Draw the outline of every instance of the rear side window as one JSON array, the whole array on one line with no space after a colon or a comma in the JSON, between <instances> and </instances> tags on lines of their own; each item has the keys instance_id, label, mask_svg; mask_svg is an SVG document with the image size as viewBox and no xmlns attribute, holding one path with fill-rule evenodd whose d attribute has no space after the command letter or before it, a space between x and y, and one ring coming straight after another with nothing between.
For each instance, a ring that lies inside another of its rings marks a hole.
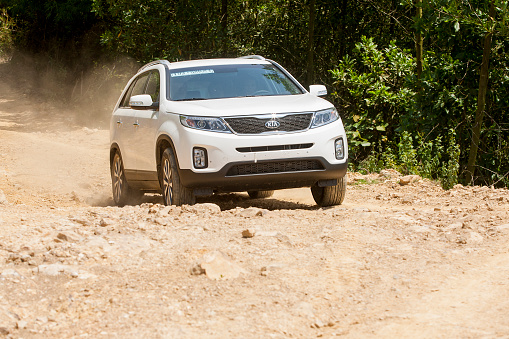
<instances>
[{"instance_id":1,"label":"rear side window","mask_svg":"<svg viewBox=\"0 0 509 339\"><path fill-rule=\"evenodd\" d=\"M160 83L160 79L159 72L157 71L152 71L149 77L145 92L144 94L149 94L151 97L153 102L159 102Z\"/></svg>"},{"instance_id":2,"label":"rear side window","mask_svg":"<svg viewBox=\"0 0 509 339\"><path fill-rule=\"evenodd\" d=\"M147 94L151 95L153 101L155 102L159 101L159 86L160 82L159 77L159 73L156 69L155 71L146 72L137 77L131 84L129 88L124 96L120 105L120 107L129 107L129 102L131 97L135 95Z\"/></svg>"}]
</instances>

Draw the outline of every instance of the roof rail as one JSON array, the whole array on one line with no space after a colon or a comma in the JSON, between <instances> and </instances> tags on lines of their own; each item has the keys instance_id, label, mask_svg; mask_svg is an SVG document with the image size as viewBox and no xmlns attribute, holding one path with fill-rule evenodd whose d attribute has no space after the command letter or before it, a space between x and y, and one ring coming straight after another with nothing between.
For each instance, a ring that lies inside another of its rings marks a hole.
<instances>
[{"instance_id":1,"label":"roof rail","mask_svg":"<svg viewBox=\"0 0 509 339\"><path fill-rule=\"evenodd\" d=\"M249 56L244 56L238 58L240 59L251 59L266 60L265 58L259 55L247 55Z\"/></svg>"},{"instance_id":2,"label":"roof rail","mask_svg":"<svg viewBox=\"0 0 509 339\"><path fill-rule=\"evenodd\" d=\"M138 71L138 73L143 70L151 66L159 64L162 64L167 66L170 65L170 62L166 60L156 60L151 62L150 62L141 67Z\"/></svg>"}]
</instances>

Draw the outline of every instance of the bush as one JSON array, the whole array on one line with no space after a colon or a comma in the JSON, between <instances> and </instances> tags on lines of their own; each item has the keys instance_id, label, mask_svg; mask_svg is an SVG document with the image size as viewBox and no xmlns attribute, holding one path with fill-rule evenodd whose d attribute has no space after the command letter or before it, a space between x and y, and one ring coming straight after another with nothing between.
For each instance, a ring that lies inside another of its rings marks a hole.
<instances>
[{"instance_id":1,"label":"bush","mask_svg":"<svg viewBox=\"0 0 509 339\"><path fill-rule=\"evenodd\" d=\"M1 9L0 12L0 58L8 57L12 51L13 43L12 35L13 23L7 13L5 9Z\"/></svg>"}]
</instances>

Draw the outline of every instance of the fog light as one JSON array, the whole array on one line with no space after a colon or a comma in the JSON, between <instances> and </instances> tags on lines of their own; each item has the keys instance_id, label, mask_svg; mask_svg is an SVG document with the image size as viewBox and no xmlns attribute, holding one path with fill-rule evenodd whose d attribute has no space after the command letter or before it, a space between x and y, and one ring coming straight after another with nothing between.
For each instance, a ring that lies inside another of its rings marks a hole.
<instances>
[{"instance_id":1,"label":"fog light","mask_svg":"<svg viewBox=\"0 0 509 339\"><path fill-rule=\"evenodd\" d=\"M340 138L335 140L335 156L337 160L341 160L344 159L345 154L344 151L344 142L342 138Z\"/></svg>"},{"instance_id":2,"label":"fog light","mask_svg":"<svg viewBox=\"0 0 509 339\"><path fill-rule=\"evenodd\" d=\"M194 167L198 169L202 169L207 167L208 164L207 153L206 149L197 147L196 147L194 148L193 149L193 153Z\"/></svg>"}]
</instances>

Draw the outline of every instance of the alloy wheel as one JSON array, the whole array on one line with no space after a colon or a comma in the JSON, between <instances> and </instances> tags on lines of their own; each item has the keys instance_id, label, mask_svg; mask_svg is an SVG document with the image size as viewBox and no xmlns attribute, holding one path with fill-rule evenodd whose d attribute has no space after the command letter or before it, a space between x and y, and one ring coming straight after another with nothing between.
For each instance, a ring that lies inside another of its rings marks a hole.
<instances>
[{"instance_id":1,"label":"alloy wheel","mask_svg":"<svg viewBox=\"0 0 509 339\"><path fill-rule=\"evenodd\" d=\"M113 188L114 198L116 202L119 202L121 198L122 194L123 184L124 186L123 177L123 172L122 163L120 158L117 154L114 159L113 170Z\"/></svg>"},{"instance_id":2,"label":"alloy wheel","mask_svg":"<svg viewBox=\"0 0 509 339\"><path fill-rule=\"evenodd\" d=\"M168 158L165 158L163 164L163 184L164 196L166 205L171 205L173 201L173 192L172 171L170 162Z\"/></svg>"}]
</instances>

